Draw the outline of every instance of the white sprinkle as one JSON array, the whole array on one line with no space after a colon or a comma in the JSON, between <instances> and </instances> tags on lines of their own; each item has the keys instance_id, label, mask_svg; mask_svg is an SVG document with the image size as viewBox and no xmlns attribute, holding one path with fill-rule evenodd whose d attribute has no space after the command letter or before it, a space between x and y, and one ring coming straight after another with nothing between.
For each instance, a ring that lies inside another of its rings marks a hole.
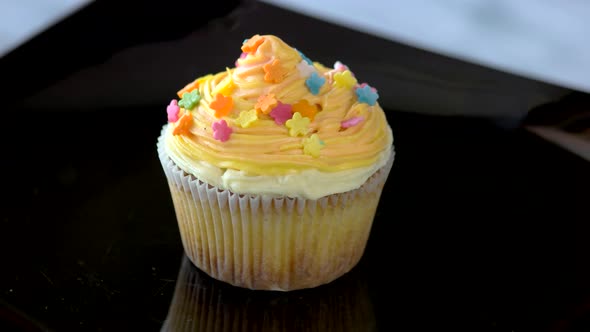
<instances>
[{"instance_id":1,"label":"white sprinkle","mask_svg":"<svg viewBox=\"0 0 590 332\"><path fill-rule=\"evenodd\" d=\"M314 66L310 65L304 60L302 60L297 66L297 68L301 76L305 78L309 77L313 72L317 72L316 71Z\"/></svg>"}]
</instances>

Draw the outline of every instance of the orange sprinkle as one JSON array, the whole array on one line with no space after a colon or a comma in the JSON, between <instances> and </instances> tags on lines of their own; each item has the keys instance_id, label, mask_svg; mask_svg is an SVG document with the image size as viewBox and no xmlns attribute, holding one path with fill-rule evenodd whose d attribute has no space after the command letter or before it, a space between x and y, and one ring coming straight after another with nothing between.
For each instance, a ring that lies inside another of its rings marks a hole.
<instances>
[{"instance_id":1,"label":"orange sprinkle","mask_svg":"<svg viewBox=\"0 0 590 332\"><path fill-rule=\"evenodd\" d=\"M259 35L255 35L249 39L246 43L242 45L241 49L243 52L250 53L256 52L256 51L261 44L265 41L265 38Z\"/></svg>"},{"instance_id":2,"label":"orange sprinkle","mask_svg":"<svg viewBox=\"0 0 590 332\"><path fill-rule=\"evenodd\" d=\"M190 112L186 112L178 121L176 126L173 131L173 135L183 135L187 136L191 134L190 129L192 125L193 121L193 117Z\"/></svg>"},{"instance_id":3,"label":"orange sprinkle","mask_svg":"<svg viewBox=\"0 0 590 332\"><path fill-rule=\"evenodd\" d=\"M198 88L201 80L197 79L192 82L188 84L183 88L177 92L178 97L181 98L184 93L187 93L192 91Z\"/></svg>"},{"instance_id":4,"label":"orange sprinkle","mask_svg":"<svg viewBox=\"0 0 590 332\"><path fill-rule=\"evenodd\" d=\"M265 73L264 80L270 83L280 83L284 79L288 72L281 64L280 60L276 59L269 63L265 64L263 67Z\"/></svg>"},{"instance_id":5,"label":"orange sprinkle","mask_svg":"<svg viewBox=\"0 0 590 332\"><path fill-rule=\"evenodd\" d=\"M292 111L293 113L298 112L300 113L302 117L306 117L313 121L318 111L317 107L314 105L309 104L307 100L303 99L298 102L297 103L292 105Z\"/></svg>"},{"instance_id":6,"label":"orange sprinkle","mask_svg":"<svg viewBox=\"0 0 590 332\"><path fill-rule=\"evenodd\" d=\"M262 112L263 114L267 114L271 112L273 108L277 105L278 101L276 99L274 94L268 94L264 95L261 95L258 99L257 104L256 102L255 108L258 112Z\"/></svg>"},{"instance_id":7,"label":"orange sprinkle","mask_svg":"<svg viewBox=\"0 0 590 332\"><path fill-rule=\"evenodd\" d=\"M231 96L226 97L219 93L217 94L216 94L213 101L209 105L211 109L215 110L215 116L216 118L220 118L229 114L233 108L233 100Z\"/></svg>"},{"instance_id":8,"label":"orange sprinkle","mask_svg":"<svg viewBox=\"0 0 590 332\"><path fill-rule=\"evenodd\" d=\"M182 89L177 92L179 98L182 98L183 93L187 93L199 88L200 84L204 82L213 77L212 73L198 78L192 82L188 84Z\"/></svg>"}]
</instances>

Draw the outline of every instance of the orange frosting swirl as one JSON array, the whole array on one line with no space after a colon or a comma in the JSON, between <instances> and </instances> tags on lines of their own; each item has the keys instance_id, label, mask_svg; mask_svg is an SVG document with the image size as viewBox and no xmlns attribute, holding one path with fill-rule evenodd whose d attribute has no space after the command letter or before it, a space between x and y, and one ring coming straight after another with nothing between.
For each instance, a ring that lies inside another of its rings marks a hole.
<instances>
[{"instance_id":1,"label":"orange frosting swirl","mask_svg":"<svg viewBox=\"0 0 590 332\"><path fill-rule=\"evenodd\" d=\"M246 56L237 60L237 67L200 78L189 84L179 94L197 89L202 99L193 110L180 109L181 115L190 114L193 120L187 133L175 135L171 132L179 123L171 123L166 136L166 145L169 154L187 162L208 163L221 169L239 170L249 175L263 175L268 176L294 174L306 170L316 170L322 172L348 171L384 162L392 146L393 138L384 113L378 103L372 106L358 100L354 87L350 88L334 82L334 76L340 69L330 69L318 63L308 65L297 50L289 46L276 36L268 35L255 35L241 48L248 51ZM305 101L316 109L313 115L303 114L300 118L309 119L309 124L303 127L302 133L294 135L287 124L277 124L269 111L275 106L271 97L266 99L267 107L257 108L257 101L272 94L278 103L292 105ZM225 142L215 139L213 133L213 123L224 120L231 129L231 136ZM325 79L317 95L312 94L306 84L310 71ZM232 98L231 110L225 114L213 108L217 94ZM343 127L342 122L355 117L363 119L358 124Z\"/></svg>"}]
</instances>

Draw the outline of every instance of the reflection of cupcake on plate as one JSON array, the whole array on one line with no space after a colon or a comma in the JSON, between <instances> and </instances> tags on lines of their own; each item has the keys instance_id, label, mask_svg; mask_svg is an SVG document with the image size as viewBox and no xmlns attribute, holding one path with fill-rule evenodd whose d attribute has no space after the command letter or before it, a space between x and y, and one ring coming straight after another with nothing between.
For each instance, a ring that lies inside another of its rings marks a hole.
<instances>
[{"instance_id":1,"label":"reflection of cupcake on plate","mask_svg":"<svg viewBox=\"0 0 590 332\"><path fill-rule=\"evenodd\" d=\"M363 254L383 187L393 162L393 137L384 113L377 102L378 96L376 89L359 82L348 67L337 62L333 70L311 60L273 35L255 35L242 44L242 54L232 69L199 78L179 91L180 100L173 100L167 108L169 124L165 125L158 141L158 151L170 188L185 252L195 265L212 277L240 287L269 290L291 290L313 287L330 282L346 273L356 265Z\"/></svg>"},{"instance_id":2,"label":"reflection of cupcake on plate","mask_svg":"<svg viewBox=\"0 0 590 332\"><path fill-rule=\"evenodd\" d=\"M259 292L233 287L213 279L192 265L186 255L182 263L169 311L161 331L325 331L375 331L376 322L363 271L355 270L332 283L321 287L293 292Z\"/></svg>"}]
</instances>

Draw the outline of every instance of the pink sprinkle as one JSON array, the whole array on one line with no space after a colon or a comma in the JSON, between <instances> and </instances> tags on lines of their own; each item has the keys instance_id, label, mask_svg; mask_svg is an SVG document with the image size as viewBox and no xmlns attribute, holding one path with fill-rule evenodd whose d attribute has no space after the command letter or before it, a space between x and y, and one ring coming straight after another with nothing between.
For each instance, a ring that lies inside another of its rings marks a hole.
<instances>
[{"instance_id":1,"label":"pink sprinkle","mask_svg":"<svg viewBox=\"0 0 590 332\"><path fill-rule=\"evenodd\" d=\"M233 131L227 124L225 120L221 120L212 124L213 134L214 139L218 140L219 141L224 142L228 140Z\"/></svg>"},{"instance_id":2,"label":"pink sprinkle","mask_svg":"<svg viewBox=\"0 0 590 332\"><path fill-rule=\"evenodd\" d=\"M239 58L240 59L244 59L247 55L247 53L246 52L242 52ZM238 62L236 59L235 66L238 67Z\"/></svg>"},{"instance_id":3,"label":"pink sprinkle","mask_svg":"<svg viewBox=\"0 0 590 332\"><path fill-rule=\"evenodd\" d=\"M349 68L345 65L339 61L336 61L334 65L334 69L337 71L342 71L349 70Z\"/></svg>"},{"instance_id":4,"label":"pink sprinkle","mask_svg":"<svg viewBox=\"0 0 590 332\"><path fill-rule=\"evenodd\" d=\"M292 118L292 106L289 104L284 104L278 101L278 105L273 108L269 115L274 119L276 124L279 125L284 125L286 121Z\"/></svg>"},{"instance_id":5,"label":"pink sprinkle","mask_svg":"<svg viewBox=\"0 0 590 332\"><path fill-rule=\"evenodd\" d=\"M364 120L364 118L362 117L353 117L349 119L341 122L341 127L344 128L349 128L355 126Z\"/></svg>"},{"instance_id":6,"label":"pink sprinkle","mask_svg":"<svg viewBox=\"0 0 590 332\"><path fill-rule=\"evenodd\" d=\"M176 99L173 99L167 107L167 111L168 119L169 122L176 122L178 119L178 114L180 109L179 107Z\"/></svg>"}]
</instances>

